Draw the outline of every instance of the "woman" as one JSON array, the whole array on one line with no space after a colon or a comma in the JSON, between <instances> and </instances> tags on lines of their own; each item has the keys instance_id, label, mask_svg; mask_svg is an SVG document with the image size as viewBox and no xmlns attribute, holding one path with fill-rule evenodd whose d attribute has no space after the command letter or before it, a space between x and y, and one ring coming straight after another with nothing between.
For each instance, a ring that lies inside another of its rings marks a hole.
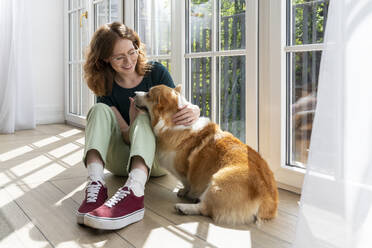
<instances>
[{"instance_id":1,"label":"woman","mask_svg":"<svg viewBox=\"0 0 372 248\"><path fill-rule=\"evenodd\" d=\"M84 67L86 83L98 98L98 103L91 108L87 116L84 158L82 158L88 170L88 181L86 189L86 195L77 213L77 222L99 229L118 229L142 219L144 214L144 187L149 175L156 176L164 175L154 160L155 150L155 138L152 131L148 115L136 108L133 97L136 91L148 91L153 85L164 84L170 87L175 87L172 79L165 67L156 62L147 63L144 47L135 31L120 23L116 22L100 27L95 33L92 38ZM123 187L119 188L115 195L107 201L107 189L105 185L103 171L104 167L115 175L129 176ZM191 125L199 118L200 112L199 108L193 104L184 107L177 112L173 119L176 125Z\"/></svg>"}]
</instances>

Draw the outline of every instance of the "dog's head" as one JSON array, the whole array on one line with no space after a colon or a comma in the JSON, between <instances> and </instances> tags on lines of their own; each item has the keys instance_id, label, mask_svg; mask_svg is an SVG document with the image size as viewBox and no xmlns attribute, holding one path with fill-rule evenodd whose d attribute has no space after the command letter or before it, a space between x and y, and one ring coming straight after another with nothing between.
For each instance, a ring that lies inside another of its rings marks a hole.
<instances>
[{"instance_id":1,"label":"dog's head","mask_svg":"<svg viewBox=\"0 0 372 248\"><path fill-rule=\"evenodd\" d=\"M151 123L153 127L161 121L161 124L169 127L174 125L172 120L172 116L177 112L180 107L184 106L187 102L185 98L181 94L181 87L180 85L173 89L164 85L153 86L148 92L136 92L135 102L137 107L147 110L149 114L151 119Z\"/></svg>"}]
</instances>

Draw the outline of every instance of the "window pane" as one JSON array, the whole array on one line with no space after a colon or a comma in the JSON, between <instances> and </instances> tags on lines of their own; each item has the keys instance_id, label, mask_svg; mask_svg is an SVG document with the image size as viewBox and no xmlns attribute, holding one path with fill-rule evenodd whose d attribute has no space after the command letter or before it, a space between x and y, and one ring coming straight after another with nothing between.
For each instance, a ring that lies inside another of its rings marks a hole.
<instances>
[{"instance_id":1,"label":"window pane","mask_svg":"<svg viewBox=\"0 0 372 248\"><path fill-rule=\"evenodd\" d=\"M101 26L107 23L108 23L108 17L109 17L108 13L107 2L103 1L105 2L101 2L94 5L95 16L94 21L94 29L96 30Z\"/></svg>"},{"instance_id":2,"label":"window pane","mask_svg":"<svg viewBox=\"0 0 372 248\"><path fill-rule=\"evenodd\" d=\"M88 36L89 32L89 28L87 19L83 18L82 23L82 27L80 28L81 36L81 47L82 45L81 54L81 58L79 59L84 60L85 58L86 48L88 47L89 43L89 38Z\"/></svg>"},{"instance_id":3,"label":"window pane","mask_svg":"<svg viewBox=\"0 0 372 248\"><path fill-rule=\"evenodd\" d=\"M107 23L113 22L116 21L120 21L119 10L119 0L104 0L104 1L94 4L94 13L95 11L94 20L94 29L96 30L101 26Z\"/></svg>"},{"instance_id":4,"label":"window pane","mask_svg":"<svg viewBox=\"0 0 372 248\"><path fill-rule=\"evenodd\" d=\"M119 21L120 21L119 10L119 0L109 0L110 12L109 10L110 16L110 22Z\"/></svg>"},{"instance_id":5,"label":"window pane","mask_svg":"<svg viewBox=\"0 0 372 248\"><path fill-rule=\"evenodd\" d=\"M166 67L170 74L171 72L171 66L170 59L157 59L159 60L154 60L160 63L164 66Z\"/></svg>"},{"instance_id":6,"label":"window pane","mask_svg":"<svg viewBox=\"0 0 372 248\"><path fill-rule=\"evenodd\" d=\"M90 93L89 95L90 90L87 85L84 81L83 75L81 73L81 86L82 90L81 97L82 113L79 113L83 116L87 116L88 113L91 106L90 105L90 101L88 100L90 97ZM83 71L83 67L82 69L83 64L80 64L80 70Z\"/></svg>"},{"instance_id":7,"label":"window pane","mask_svg":"<svg viewBox=\"0 0 372 248\"><path fill-rule=\"evenodd\" d=\"M80 49L81 43L80 38L81 40L80 33L80 28L79 17L80 11L76 12L74 12L70 14L70 22L71 26L70 33L70 40L72 43L71 51L72 55L72 60L74 61L78 61L80 58Z\"/></svg>"},{"instance_id":8,"label":"window pane","mask_svg":"<svg viewBox=\"0 0 372 248\"><path fill-rule=\"evenodd\" d=\"M73 45L74 25L74 17L73 13L70 13L69 16L69 59L68 57L69 62L73 60L72 55Z\"/></svg>"},{"instance_id":9,"label":"window pane","mask_svg":"<svg viewBox=\"0 0 372 248\"><path fill-rule=\"evenodd\" d=\"M246 104L245 97L245 56L227 56L220 59L221 63L220 94L220 120L221 128L230 132L240 139L243 142L245 142L245 108Z\"/></svg>"},{"instance_id":10,"label":"window pane","mask_svg":"<svg viewBox=\"0 0 372 248\"><path fill-rule=\"evenodd\" d=\"M225 0L220 2L220 49L222 50L245 49L245 11L246 7L245 0Z\"/></svg>"},{"instance_id":11,"label":"window pane","mask_svg":"<svg viewBox=\"0 0 372 248\"><path fill-rule=\"evenodd\" d=\"M191 52L200 52L211 51L212 23L212 0L191 0L190 5L190 12L189 10L190 16L190 23L189 24L190 28L190 32L189 37L191 38L190 43Z\"/></svg>"},{"instance_id":12,"label":"window pane","mask_svg":"<svg viewBox=\"0 0 372 248\"><path fill-rule=\"evenodd\" d=\"M146 44L147 51L147 55L151 56L162 55L166 55L170 54L171 44L170 34L171 30L171 0L139 0L138 9L139 7L139 22L138 33L141 38L141 41Z\"/></svg>"},{"instance_id":13,"label":"window pane","mask_svg":"<svg viewBox=\"0 0 372 248\"><path fill-rule=\"evenodd\" d=\"M75 63L73 64L72 65L72 77L70 83L70 97L69 95L70 103L70 113L78 115L80 114L79 108L80 104L80 97L81 75L80 64Z\"/></svg>"},{"instance_id":14,"label":"window pane","mask_svg":"<svg viewBox=\"0 0 372 248\"><path fill-rule=\"evenodd\" d=\"M323 41L325 26L328 14L329 0L293 0L292 7L292 26L291 24L292 36L291 45L301 45L318 43L322 43Z\"/></svg>"},{"instance_id":15,"label":"window pane","mask_svg":"<svg viewBox=\"0 0 372 248\"><path fill-rule=\"evenodd\" d=\"M292 75L290 103L290 108L289 110L290 116L290 156L289 164L304 167L307 161L310 140L312 129L312 125L315 112L319 70L321 55L321 51L316 51L314 52L300 52L292 53Z\"/></svg>"},{"instance_id":16,"label":"window pane","mask_svg":"<svg viewBox=\"0 0 372 248\"><path fill-rule=\"evenodd\" d=\"M212 102L211 101L211 58L209 57L207 58L197 58L191 59L191 102L194 104L199 106L201 110L201 116L211 117L211 111L212 111L211 107Z\"/></svg>"},{"instance_id":17,"label":"window pane","mask_svg":"<svg viewBox=\"0 0 372 248\"><path fill-rule=\"evenodd\" d=\"M73 85L73 64L69 64L68 67L69 65L69 74L68 72L69 78L69 95L68 99L69 103L68 106L69 104L69 113L73 113L74 109L73 111L73 93L72 95L73 89L72 91Z\"/></svg>"}]
</instances>

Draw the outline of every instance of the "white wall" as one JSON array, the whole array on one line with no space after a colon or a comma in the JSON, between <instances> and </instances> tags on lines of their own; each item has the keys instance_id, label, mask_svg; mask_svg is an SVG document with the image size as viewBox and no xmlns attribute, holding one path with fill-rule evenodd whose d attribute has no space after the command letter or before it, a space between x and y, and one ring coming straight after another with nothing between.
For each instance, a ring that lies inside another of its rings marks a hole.
<instances>
[{"instance_id":1,"label":"white wall","mask_svg":"<svg viewBox=\"0 0 372 248\"><path fill-rule=\"evenodd\" d=\"M32 23L32 54L33 58L32 73L32 78L34 83L35 95L35 111L37 124L60 123L64 122L65 118L64 113L64 56L63 47L64 43L63 10L63 1L59 0L32 0L33 6L31 11Z\"/></svg>"}]
</instances>

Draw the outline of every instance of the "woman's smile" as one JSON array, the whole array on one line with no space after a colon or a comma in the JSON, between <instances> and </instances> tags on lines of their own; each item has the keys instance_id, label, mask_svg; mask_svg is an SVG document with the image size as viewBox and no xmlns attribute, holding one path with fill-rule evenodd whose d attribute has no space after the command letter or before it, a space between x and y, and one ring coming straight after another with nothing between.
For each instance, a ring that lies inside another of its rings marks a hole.
<instances>
[{"instance_id":1,"label":"woman's smile","mask_svg":"<svg viewBox=\"0 0 372 248\"><path fill-rule=\"evenodd\" d=\"M125 70L129 70L133 68L133 65L128 65L120 67Z\"/></svg>"}]
</instances>

